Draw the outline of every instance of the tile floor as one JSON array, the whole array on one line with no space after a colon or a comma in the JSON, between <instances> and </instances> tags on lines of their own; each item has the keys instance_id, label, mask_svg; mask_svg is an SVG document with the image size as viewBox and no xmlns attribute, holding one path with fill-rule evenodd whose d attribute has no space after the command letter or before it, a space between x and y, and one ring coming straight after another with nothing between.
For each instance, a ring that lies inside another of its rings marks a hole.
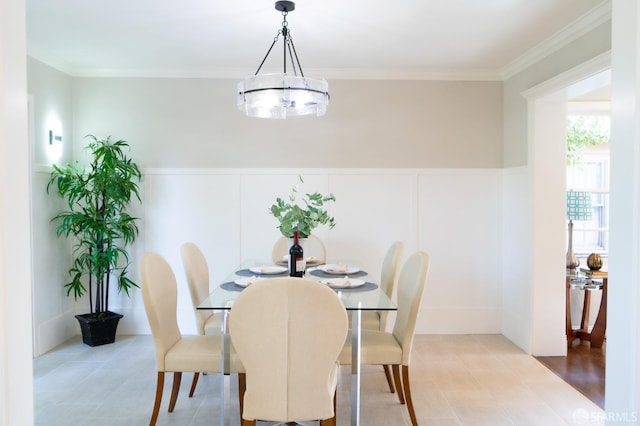
<instances>
[{"instance_id":1,"label":"tile floor","mask_svg":"<svg viewBox=\"0 0 640 426\"><path fill-rule=\"evenodd\" d=\"M532 357L524 353L501 335L420 335L415 338L411 368L412 390L419 425L593 425L602 424L603 411ZM92 348L82 344L79 337L72 339L54 350L34 360L35 424L39 426L112 425L148 425L153 402L156 376L152 336L119 336L114 344ZM187 398L192 375L185 373L175 411L168 414L167 407L172 377L165 381L165 394L158 421L158 425L218 425L219 417L216 405L219 388L215 375L201 376L194 398ZM410 424L405 407L399 404L396 396L389 393L381 367L363 367L361 425L366 426L397 426ZM348 426L350 420L349 397L350 369L346 366L341 368L338 397L338 426ZM237 382L235 374L226 382L232 396L227 401L228 425L238 425Z\"/></svg>"}]
</instances>

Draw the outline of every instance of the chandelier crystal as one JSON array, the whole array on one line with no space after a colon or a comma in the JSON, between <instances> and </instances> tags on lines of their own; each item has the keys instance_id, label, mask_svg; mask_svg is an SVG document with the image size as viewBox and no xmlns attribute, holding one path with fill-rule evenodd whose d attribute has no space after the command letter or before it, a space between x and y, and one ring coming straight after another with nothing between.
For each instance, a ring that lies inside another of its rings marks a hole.
<instances>
[{"instance_id":1,"label":"chandelier crystal","mask_svg":"<svg viewBox=\"0 0 640 426\"><path fill-rule=\"evenodd\" d=\"M324 116L329 101L328 84L326 80L305 77L292 40L286 17L289 12L295 9L295 3L291 1L276 1L275 6L276 10L281 11L283 15L282 28L278 32L256 72L253 76L247 77L238 83L237 105L240 110L245 112L250 117L283 119L288 117L308 115ZM283 68L283 73L271 73L259 74L262 67L281 35L283 39L283 51L284 55ZM290 63L291 73L287 72L288 60Z\"/></svg>"}]
</instances>

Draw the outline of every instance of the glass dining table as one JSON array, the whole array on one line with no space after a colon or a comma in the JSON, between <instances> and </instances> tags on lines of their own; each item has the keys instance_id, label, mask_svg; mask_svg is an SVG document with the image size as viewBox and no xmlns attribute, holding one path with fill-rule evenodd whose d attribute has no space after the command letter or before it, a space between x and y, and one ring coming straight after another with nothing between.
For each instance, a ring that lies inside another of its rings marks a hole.
<instances>
[{"instance_id":1,"label":"glass dining table","mask_svg":"<svg viewBox=\"0 0 640 426\"><path fill-rule=\"evenodd\" d=\"M361 315L363 311L396 311L397 307L365 270L358 266L358 262L335 262L337 263L313 266L306 269L304 278L329 283L334 279L348 277L355 285L347 287L334 288L344 305L346 310L351 314L351 342L352 352L350 402L351 408L351 426L360 426L360 384L361 360L360 356L361 336ZM245 261L218 286L214 288L210 295L200 303L197 309L202 310L220 310L223 316L221 335L221 372L229 372L230 356L230 342L228 330L228 315L235 301L247 284L260 279L288 276L288 270L284 268L278 269L271 266L270 262L252 261ZM225 424L224 412L225 398L224 374L220 374L220 426ZM340 265L339 269L331 269L331 265Z\"/></svg>"}]
</instances>

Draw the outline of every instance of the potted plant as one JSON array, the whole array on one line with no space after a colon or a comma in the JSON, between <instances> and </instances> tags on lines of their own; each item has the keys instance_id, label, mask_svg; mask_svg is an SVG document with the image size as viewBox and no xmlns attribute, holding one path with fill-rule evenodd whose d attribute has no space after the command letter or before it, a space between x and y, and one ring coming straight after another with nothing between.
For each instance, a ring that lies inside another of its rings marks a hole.
<instances>
[{"instance_id":1,"label":"potted plant","mask_svg":"<svg viewBox=\"0 0 640 426\"><path fill-rule=\"evenodd\" d=\"M129 295L130 288L139 286L127 276L129 259L126 247L134 241L138 233L136 221L127 211L133 196L141 202L138 190L138 183L141 179L140 169L124 152L130 148L126 141L120 140L113 142L110 137L100 140L92 135L86 135L91 140L87 147L91 153L91 161L88 170L76 163L61 167L54 164L46 192L53 188L58 195L66 199L68 209L51 218L56 224L56 237L75 237L72 265L68 271L72 281L65 284L67 296L72 294L76 300L89 293L89 313L76 316L80 324L84 343L95 346L114 342L118 321L123 315L109 311L109 292L112 277L117 280L117 289Z\"/></svg>"},{"instance_id":2,"label":"potted plant","mask_svg":"<svg viewBox=\"0 0 640 426\"><path fill-rule=\"evenodd\" d=\"M279 221L279 228L283 236L293 239L294 231L298 230L300 238L308 238L311 233L317 226L327 224L331 230L335 226L335 222L334 218L330 216L324 207L325 203L337 200L333 194L323 195L318 192L304 194L301 201L297 200L298 192L297 185L294 185L289 196L287 202L278 196L276 203L271 206L270 211L273 216ZM304 183L303 178L299 176L299 183Z\"/></svg>"}]
</instances>

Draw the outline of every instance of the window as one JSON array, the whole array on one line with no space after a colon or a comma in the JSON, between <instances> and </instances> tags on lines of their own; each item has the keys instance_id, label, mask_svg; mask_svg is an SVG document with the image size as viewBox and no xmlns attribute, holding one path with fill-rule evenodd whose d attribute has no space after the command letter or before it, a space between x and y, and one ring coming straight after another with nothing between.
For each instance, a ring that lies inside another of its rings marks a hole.
<instances>
[{"instance_id":1,"label":"window","mask_svg":"<svg viewBox=\"0 0 640 426\"><path fill-rule=\"evenodd\" d=\"M588 221L575 221L573 231L573 251L577 257L585 258L591 253L598 253L607 257L609 244L609 150L609 116L601 114L591 114L570 113L568 120L567 143L567 189L591 192L592 218Z\"/></svg>"}]
</instances>

